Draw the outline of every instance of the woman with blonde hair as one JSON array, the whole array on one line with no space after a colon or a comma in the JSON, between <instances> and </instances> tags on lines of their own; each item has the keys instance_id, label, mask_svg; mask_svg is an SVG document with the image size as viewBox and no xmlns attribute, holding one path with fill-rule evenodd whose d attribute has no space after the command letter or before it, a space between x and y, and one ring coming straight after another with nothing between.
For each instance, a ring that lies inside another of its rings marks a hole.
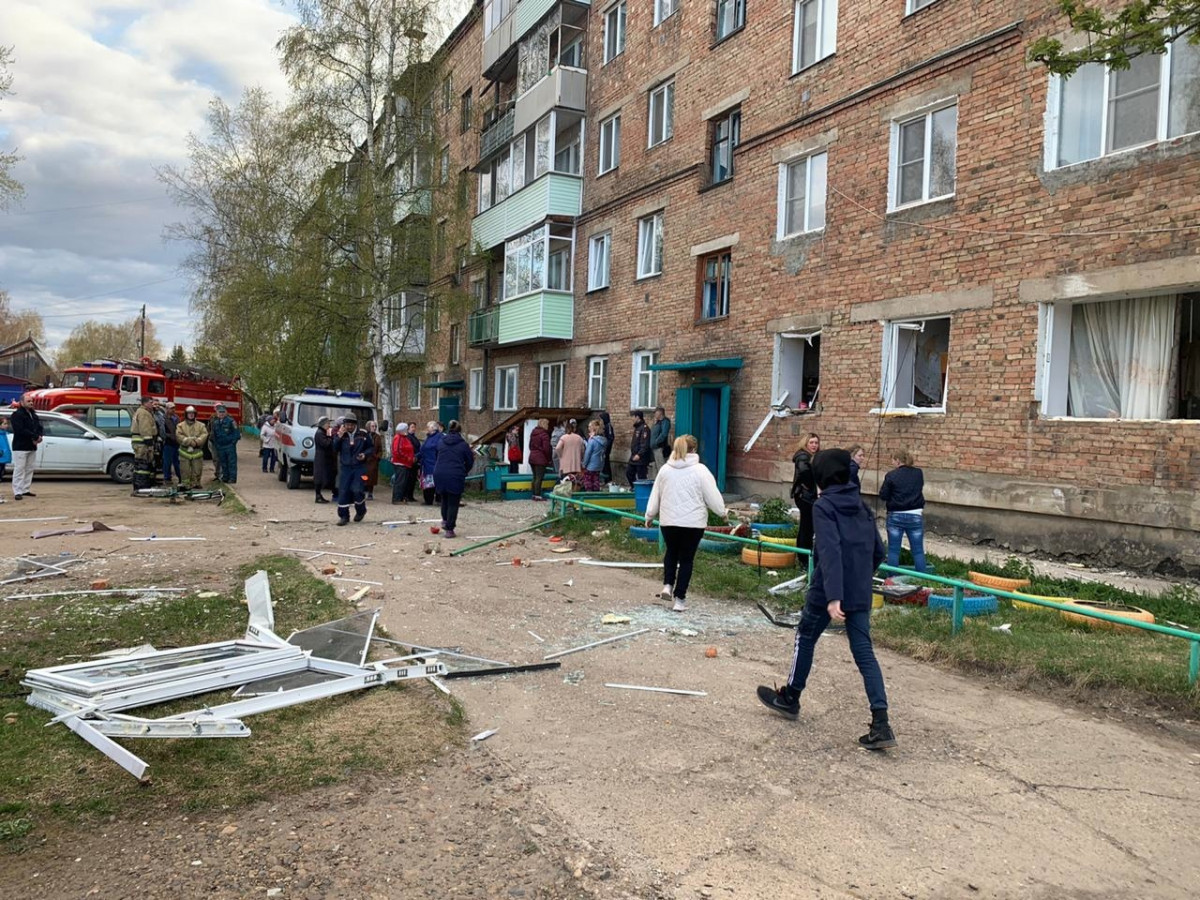
<instances>
[{"instance_id":1,"label":"woman with blonde hair","mask_svg":"<svg viewBox=\"0 0 1200 900\"><path fill-rule=\"evenodd\" d=\"M687 611L686 596L693 568L694 558L708 522L708 510L722 516L727 514L723 499L712 474L700 461L696 452L698 444L694 435L679 435L674 442L670 458L657 474L646 509L645 524L649 527L657 515L666 549L664 555L664 581L660 596L667 601L674 601L672 609L677 612Z\"/></svg>"}]
</instances>

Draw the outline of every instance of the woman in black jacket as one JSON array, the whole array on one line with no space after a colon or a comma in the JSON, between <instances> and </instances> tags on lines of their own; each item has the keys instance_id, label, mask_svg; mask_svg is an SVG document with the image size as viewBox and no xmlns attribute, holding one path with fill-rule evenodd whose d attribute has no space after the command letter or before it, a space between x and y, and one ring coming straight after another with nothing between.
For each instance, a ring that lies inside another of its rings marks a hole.
<instances>
[{"instance_id":1,"label":"woman in black jacket","mask_svg":"<svg viewBox=\"0 0 1200 900\"><path fill-rule=\"evenodd\" d=\"M322 493L324 489L334 490L336 474L336 458L333 447L333 438L329 433L330 419L323 415L318 421L314 438L315 447L313 465L313 477L316 503L329 503Z\"/></svg>"},{"instance_id":2,"label":"woman in black jacket","mask_svg":"<svg viewBox=\"0 0 1200 900\"><path fill-rule=\"evenodd\" d=\"M888 565L898 566L903 537L907 535L915 569L919 572L926 572L923 542L924 534L924 520L923 471L913 465L913 457L909 451L902 449L893 454L894 469L887 473L879 491L879 498L885 502L887 511L886 522L888 537Z\"/></svg>"},{"instance_id":3,"label":"woman in black jacket","mask_svg":"<svg viewBox=\"0 0 1200 900\"><path fill-rule=\"evenodd\" d=\"M820 449L820 437L814 433L808 433L801 447L793 456L794 473L791 491L791 498L801 512L796 546L802 549L811 550L813 546L813 505L817 499L816 482L811 466L812 459Z\"/></svg>"}]
</instances>

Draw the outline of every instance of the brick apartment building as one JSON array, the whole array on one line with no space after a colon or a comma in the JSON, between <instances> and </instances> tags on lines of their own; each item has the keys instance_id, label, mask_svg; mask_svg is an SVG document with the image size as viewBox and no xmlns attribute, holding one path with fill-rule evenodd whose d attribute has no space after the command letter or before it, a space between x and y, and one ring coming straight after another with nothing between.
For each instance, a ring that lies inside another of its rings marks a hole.
<instances>
[{"instance_id":1,"label":"brick apartment building","mask_svg":"<svg viewBox=\"0 0 1200 900\"><path fill-rule=\"evenodd\" d=\"M1086 68L1065 83L1024 60L1031 39L1067 31L1050 2L950 0L790 0L761 4L741 0L495 0L472 11L439 52L448 82L437 99L446 148L437 168L474 213L469 240L452 251L443 240L429 292L459 290L470 300L429 325L425 371L394 386L420 419L452 393L468 430L478 435L525 406L609 408L623 453L629 410L665 406L678 428L699 435L702 456L729 491L784 494L795 448L811 430L829 446L861 443L869 449L863 490L873 494L895 449L910 448L924 470L931 528L1135 565L1200 567L1200 48L1174 45L1166 56L1137 59L1128 73Z\"/></svg>"}]
</instances>

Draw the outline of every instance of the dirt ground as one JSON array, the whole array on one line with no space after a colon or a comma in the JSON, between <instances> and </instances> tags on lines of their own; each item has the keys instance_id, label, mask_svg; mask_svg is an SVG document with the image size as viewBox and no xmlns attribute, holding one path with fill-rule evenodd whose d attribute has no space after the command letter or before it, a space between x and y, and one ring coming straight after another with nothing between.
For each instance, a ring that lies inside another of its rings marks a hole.
<instances>
[{"instance_id":1,"label":"dirt ground","mask_svg":"<svg viewBox=\"0 0 1200 900\"><path fill-rule=\"evenodd\" d=\"M340 565L341 577L381 582L382 621L394 636L515 663L639 628L646 634L561 658L562 669L449 683L477 730L498 729L488 741L452 752L408 779L368 779L203 818L176 814L49 836L17 856L0 854L0 894L16 897L211 897L984 898L1179 898L1193 896L1200 829L1200 732L1195 723L1120 718L1102 709L1009 690L982 677L963 677L881 651L899 749L882 755L855 746L867 720L862 688L843 637L824 638L798 723L770 715L754 698L755 685L783 679L792 637L743 604L694 595L688 613L674 614L655 598L655 582L636 572L566 563L542 536L453 558L425 550L507 532L541 518L546 507L528 502L467 503L455 542L430 534L428 523L382 528L384 519L438 518L431 507L391 507L382 489L365 522L336 529L334 506L314 506L310 489L290 492L245 454L237 491L255 515L236 518L207 506L130 499L125 489L95 481L35 481L36 500L0 506L0 518L57 515L131 525L145 535L206 537L205 543L133 543L123 533L29 540L31 531L57 523L0 523L3 554L75 552L92 558L72 579L108 578L113 584L171 583L176 572L203 569L229 579L239 564L282 547L330 549L370 556ZM706 696L679 696L607 687L615 683L704 691ZM600 624L609 612L631 617L629 624ZM549 561L514 568L512 557ZM359 585L335 581L346 595Z\"/></svg>"}]
</instances>

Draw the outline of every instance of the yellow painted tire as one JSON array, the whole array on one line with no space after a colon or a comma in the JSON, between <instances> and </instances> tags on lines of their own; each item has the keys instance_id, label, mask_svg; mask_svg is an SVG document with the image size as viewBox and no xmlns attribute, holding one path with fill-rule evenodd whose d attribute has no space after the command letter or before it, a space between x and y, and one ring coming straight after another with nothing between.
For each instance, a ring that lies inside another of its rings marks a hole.
<instances>
[{"instance_id":1,"label":"yellow painted tire","mask_svg":"<svg viewBox=\"0 0 1200 900\"><path fill-rule=\"evenodd\" d=\"M741 554L741 561L749 565L772 569L786 568L796 565L797 554L786 552L781 552L764 550L760 553L754 547L744 547Z\"/></svg>"},{"instance_id":2,"label":"yellow painted tire","mask_svg":"<svg viewBox=\"0 0 1200 900\"><path fill-rule=\"evenodd\" d=\"M1124 606L1114 608L1093 601L1073 600L1071 604L1120 617L1151 624L1155 622L1155 616L1148 611L1138 607ZM1137 633L1138 629L1087 616L1061 611L1063 618L1072 622L1085 624L1091 627Z\"/></svg>"},{"instance_id":3,"label":"yellow painted tire","mask_svg":"<svg viewBox=\"0 0 1200 900\"><path fill-rule=\"evenodd\" d=\"M1024 587L1028 587L1031 583L1029 579L1019 579L996 576L970 571L968 575L969 580L975 584L1000 590L1015 592Z\"/></svg>"},{"instance_id":4,"label":"yellow painted tire","mask_svg":"<svg viewBox=\"0 0 1200 900\"><path fill-rule=\"evenodd\" d=\"M763 534L758 537L765 544L772 544L796 547L796 537L786 537L770 536Z\"/></svg>"},{"instance_id":5,"label":"yellow painted tire","mask_svg":"<svg viewBox=\"0 0 1200 900\"><path fill-rule=\"evenodd\" d=\"M1078 602L1076 599L1053 596L1027 594L1022 592L1017 592L1023 596L1065 604L1073 604ZM1011 600L1013 607L1017 609L1028 610L1049 609L1037 604L1023 602L1016 600Z\"/></svg>"}]
</instances>

